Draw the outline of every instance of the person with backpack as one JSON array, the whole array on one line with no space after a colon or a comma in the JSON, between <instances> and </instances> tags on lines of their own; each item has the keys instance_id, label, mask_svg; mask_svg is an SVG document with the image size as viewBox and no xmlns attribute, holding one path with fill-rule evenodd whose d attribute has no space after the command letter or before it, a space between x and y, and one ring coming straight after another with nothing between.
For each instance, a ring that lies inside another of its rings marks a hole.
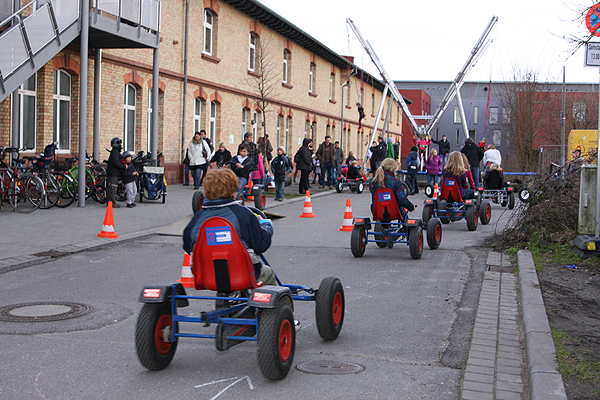
<instances>
[{"instance_id":1,"label":"person with backpack","mask_svg":"<svg viewBox=\"0 0 600 400\"><path fill-rule=\"evenodd\" d=\"M407 157L407 172L406 183L409 188L409 195L418 194L417 174L419 170L420 165L418 151L417 147L413 146L410 152Z\"/></svg>"},{"instance_id":2,"label":"person with backpack","mask_svg":"<svg viewBox=\"0 0 600 400\"><path fill-rule=\"evenodd\" d=\"M113 208L121 208L116 202L116 193L118 185L118 181L121 176L122 171L126 169L125 165L122 161L121 148L122 150L122 140L116 137L111 140L111 148L107 166L107 197L108 201L112 202Z\"/></svg>"},{"instance_id":3,"label":"person with backpack","mask_svg":"<svg viewBox=\"0 0 600 400\"><path fill-rule=\"evenodd\" d=\"M288 157L286 156L284 147L279 147L277 151L277 156L272 160L271 164L271 168L274 175L275 181L276 194L275 199L277 201L283 201L285 189L285 181L286 175L292 172L292 164Z\"/></svg>"},{"instance_id":4,"label":"person with backpack","mask_svg":"<svg viewBox=\"0 0 600 400\"><path fill-rule=\"evenodd\" d=\"M122 173L122 182L125 186L126 190L126 198L127 208L132 208L136 206L135 201L137 194L137 190L136 181L138 173L135 167L132 163L132 156L130 152L125 151L122 156L123 161L126 165L126 169Z\"/></svg>"},{"instance_id":5,"label":"person with backpack","mask_svg":"<svg viewBox=\"0 0 600 400\"><path fill-rule=\"evenodd\" d=\"M299 188L299 194L305 194L306 191L309 190L309 176L312 169L312 159L313 143L312 139L308 138L304 138L302 147L301 147L296 156L297 160L297 169L299 169L301 173Z\"/></svg>"}]
</instances>

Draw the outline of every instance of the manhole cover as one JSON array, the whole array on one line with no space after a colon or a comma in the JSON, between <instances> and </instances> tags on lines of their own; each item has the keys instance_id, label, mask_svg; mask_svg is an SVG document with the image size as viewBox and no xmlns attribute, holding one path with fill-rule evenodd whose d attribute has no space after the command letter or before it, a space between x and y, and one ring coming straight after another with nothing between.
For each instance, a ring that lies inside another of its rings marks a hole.
<instances>
[{"instance_id":1,"label":"manhole cover","mask_svg":"<svg viewBox=\"0 0 600 400\"><path fill-rule=\"evenodd\" d=\"M30 303L25 303L7 306L0 308L0 321L11 322L44 322L64 320L79 317L87 314L91 312L93 308L84 304L67 302L34 302Z\"/></svg>"},{"instance_id":2,"label":"manhole cover","mask_svg":"<svg viewBox=\"0 0 600 400\"><path fill-rule=\"evenodd\" d=\"M356 373L361 372L365 368L358 364L344 362L324 361L314 361L312 362L308 362L297 365L297 369L303 372L308 373L315 374L336 375Z\"/></svg>"}]
</instances>

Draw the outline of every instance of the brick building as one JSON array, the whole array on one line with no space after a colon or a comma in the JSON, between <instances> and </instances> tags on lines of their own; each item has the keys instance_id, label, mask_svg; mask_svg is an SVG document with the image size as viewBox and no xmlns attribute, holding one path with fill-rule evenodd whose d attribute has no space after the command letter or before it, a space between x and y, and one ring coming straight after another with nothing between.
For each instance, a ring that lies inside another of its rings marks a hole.
<instances>
[{"instance_id":1,"label":"brick building","mask_svg":"<svg viewBox=\"0 0 600 400\"><path fill-rule=\"evenodd\" d=\"M246 131L254 132L256 138L268 133L273 147L284 146L292 156L304 137L312 137L317 145L328 134L341 142L346 155L350 149L358 159L363 159L375 121L375 112L381 100L383 84L354 65L349 58L337 54L255 0L199 0L187 2L164 0L160 4L160 23L157 150L163 152L168 182L180 182L182 158L195 130L204 129L216 145L223 142L234 154ZM111 137L122 137L125 151L149 151L152 126L153 48L114 48L105 42L96 48L90 39L88 74L86 148L91 154L94 126L94 83L99 84L99 128L94 135L99 136L100 160L106 159ZM46 144L58 140L61 156L76 154L79 146L79 83L80 65L79 40L75 39L18 88L17 108L11 102L14 94L0 103L0 146L32 147L32 152L40 153ZM401 139L400 109L396 106L387 129L393 139ZM367 115L359 132L357 103L362 102ZM259 88L260 82L270 89L263 103ZM15 127L18 131L19 143L15 143ZM94 66L99 59L99 69Z\"/></svg>"}]
</instances>

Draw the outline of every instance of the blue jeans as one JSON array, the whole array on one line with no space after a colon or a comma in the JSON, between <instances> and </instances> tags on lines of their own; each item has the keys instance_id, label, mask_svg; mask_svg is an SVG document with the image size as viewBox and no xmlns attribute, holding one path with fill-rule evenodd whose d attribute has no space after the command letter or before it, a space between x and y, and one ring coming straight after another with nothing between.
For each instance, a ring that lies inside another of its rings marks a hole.
<instances>
[{"instance_id":1,"label":"blue jeans","mask_svg":"<svg viewBox=\"0 0 600 400\"><path fill-rule=\"evenodd\" d=\"M470 189L464 189L465 196L464 194L463 200L469 199L473 199L474 197L474 190Z\"/></svg>"},{"instance_id":2,"label":"blue jeans","mask_svg":"<svg viewBox=\"0 0 600 400\"><path fill-rule=\"evenodd\" d=\"M480 168L478 167L471 167L471 171L472 173L475 186L475 188L477 188L479 187L480 177Z\"/></svg>"},{"instance_id":3,"label":"blue jeans","mask_svg":"<svg viewBox=\"0 0 600 400\"><path fill-rule=\"evenodd\" d=\"M441 154L439 155L442 163L442 169L445 168L448 158L448 154L441 155Z\"/></svg>"},{"instance_id":4,"label":"blue jeans","mask_svg":"<svg viewBox=\"0 0 600 400\"><path fill-rule=\"evenodd\" d=\"M427 184L433 183L434 186L437 182L438 175L431 175L427 174L428 178Z\"/></svg>"},{"instance_id":5,"label":"blue jeans","mask_svg":"<svg viewBox=\"0 0 600 400\"><path fill-rule=\"evenodd\" d=\"M189 185L189 178L190 168L189 164L184 164L185 168L184 184L187 185Z\"/></svg>"},{"instance_id":6,"label":"blue jeans","mask_svg":"<svg viewBox=\"0 0 600 400\"><path fill-rule=\"evenodd\" d=\"M244 189L244 188L247 184L248 183L248 179L244 177L237 177L239 178L239 182L238 193L243 193Z\"/></svg>"},{"instance_id":7,"label":"blue jeans","mask_svg":"<svg viewBox=\"0 0 600 400\"><path fill-rule=\"evenodd\" d=\"M327 185L329 186L333 186L332 166L331 163L324 162L322 167L321 168L321 173L319 178L320 186L325 186L325 174L327 174Z\"/></svg>"},{"instance_id":8,"label":"blue jeans","mask_svg":"<svg viewBox=\"0 0 600 400\"><path fill-rule=\"evenodd\" d=\"M285 184L285 180L281 180L283 181L275 181L276 194L275 199L283 199L284 197Z\"/></svg>"}]
</instances>

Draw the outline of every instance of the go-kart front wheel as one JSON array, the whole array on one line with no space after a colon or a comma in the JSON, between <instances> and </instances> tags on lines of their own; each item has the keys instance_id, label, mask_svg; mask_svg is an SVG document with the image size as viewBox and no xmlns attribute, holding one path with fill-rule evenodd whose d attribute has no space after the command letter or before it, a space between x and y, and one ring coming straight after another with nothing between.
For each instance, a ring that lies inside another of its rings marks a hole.
<instances>
[{"instance_id":1,"label":"go-kart front wheel","mask_svg":"<svg viewBox=\"0 0 600 400\"><path fill-rule=\"evenodd\" d=\"M263 309L259 320L257 340L257 353L259 368L264 377L271 380L280 380L286 377L292 365L295 351L295 338L296 334L293 313L290 305L287 301L282 299L277 304L275 308L271 309Z\"/></svg>"},{"instance_id":2,"label":"go-kart front wheel","mask_svg":"<svg viewBox=\"0 0 600 400\"><path fill-rule=\"evenodd\" d=\"M144 304L141 310L136 324L135 335L135 342L137 354L140 362L143 366L150 370L161 370L167 367L173 359L177 346L177 341L171 342L170 338L173 329L173 325L171 317L171 303L168 301L164 303L154 304Z\"/></svg>"},{"instance_id":3,"label":"go-kart front wheel","mask_svg":"<svg viewBox=\"0 0 600 400\"><path fill-rule=\"evenodd\" d=\"M365 226L361 225L362 226L354 226L351 235L351 250L354 257L362 257L365 251L367 242L367 236Z\"/></svg>"},{"instance_id":4,"label":"go-kart front wheel","mask_svg":"<svg viewBox=\"0 0 600 400\"><path fill-rule=\"evenodd\" d=\"M442 226L441 221L437 218L431 218L427 223L427 242L430 249L436 249L440 246L442 238Z\"/></svg>"},{"instance_id":5,"label":"go-kart front wheel","mask_svg":"<svg viewBox=\"0 0 600 400\"><path fill-rule=\"evenodd\" d=\"M433 196L434 190L434 186L431 184L427 184L424 190L425 194L428 198L432 198Z\"/></svg>"},{"instance_id":6,"label":"go-kart front wheel","mask_svg":"<svg viewBox=\"0 0 600 400\"><path fill-rule=\"evenodd\" d=\"M410 254L412 259L420 259L422 255L423 249L423 235L422 228L419 226L415 227L411 227L409 230L409 246Z\"/></svg>"},{"instance_id":7,"label":"go-kart front wheel","mask_svg":"<svg viewBox=\"0 0 600 400\"><path fill-rule=\"evenodd\" d=\"M423 208L422 215L422 219L424 223L428 223L429 220L434 217L435 213L434 210L433 205L425 205Z\"/></svg>"},{"instance_id":8,"label":"go-kart front wheel","mask_svg":"<svg viewBox=\"0 0 600 400\"><path fill-rule=\"evenodd\" d=\"M468 206L466 210L466 216L467 226L469 231L475 231L477 228L478 222L478 218L477 207L475 206Z\"/></svg>"},{"instance_id":9,"label":"go-kart front wheel","mask_svg":"<svg viewBox=\"0 0 600 400\"><path fill-rule=\"evenodd\" d=\"M515 205L515 199L514 192L510 191L508 195L509 199L508 200L508 208L509 210L513 210Z\"/></svg>"},{"instance_id":10,"label":"go-kart front wheel","mask_svg":"<svg viewBox=\"0 0 600 400\"><path fill-rule=\"evenodd\" d=\"M363 182L359 182L356 187L356 190L358 194L361 194L364 190L364 184Z\"/></svg>"},{"instance_id":11,"label":"go-kart front wheel","mask_svg":"<svg viewBox=\"0 0 600 400\"><path fill-rule=\"evenodd\" d=\"M341 193L343 190L343 185L341 181L337 181L335 188L337 193Z\"/></svg>"},{"instance_id":12,"label":"go-kart front wheel","mask_svg":"<svg viewBox=\"0 0 600 400\"><path fill-rule=\"evenodd\" d=\"M320 336L326 340L333 340L337 338L342 328L344 319L345 307L345 299L343 287L339 279L334 277L329 277L322 280L315 298L316 304L315 309L317 326Z\"/></svg>"},{"instance_id":13,"label":"go-kart front wheel","mask_svg":"<svg viewBox=\"0 0 600 400\"><path fill-rule=\"evenodd\" d=\"M202 191L195 191L192 198L192 209L194 214L196 214L202 207L204 199L204 196Z\"/></svg>"},{"instance_id":14,"label":"go-kart front wheel","mask_svg":"<svg viewBox=\"0 0 600 400\"><path fill-rule=\"evenodd\" d=\"M492 213L490 201L486 200L485 200L481 203L480 208L480 213L479 211L480 220L483 225L487 225L490 222L491 218L491 211Z\"/></svg>"},{"instance_id":15,"label":"go-kart front wheel","mask_svg":"<svg viewBox=\"0 0 600 400\"><path fill-rule=\"evenodd\" d=\"M266 205L266 196L263 190L260 190L259 194L255 196L254 197L254 203L256 208L263 211Z\"/></svg>"}]
</instances>

